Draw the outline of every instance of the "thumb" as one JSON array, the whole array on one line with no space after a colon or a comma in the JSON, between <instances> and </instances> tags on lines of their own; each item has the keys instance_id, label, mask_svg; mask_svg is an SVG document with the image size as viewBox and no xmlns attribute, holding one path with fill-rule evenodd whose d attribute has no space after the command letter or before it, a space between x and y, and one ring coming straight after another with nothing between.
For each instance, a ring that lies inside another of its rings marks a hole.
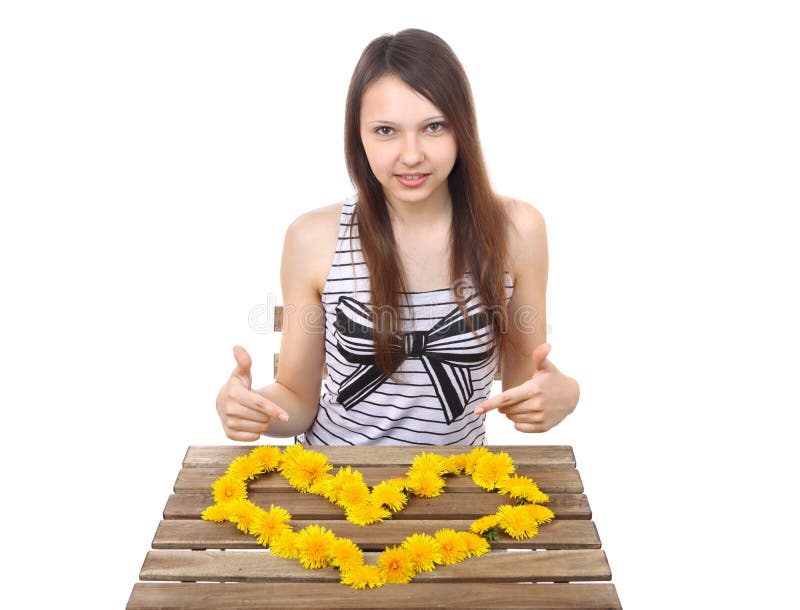
<instances>
[{"instance_id":1,"label":"thumb","mask_svg":"<svg viewBox=\"0 0 800 610\"><path fill-rule=\"evenodd\" d=\"M546 360L551 350L551 346L547 343L543 343L534 350L533 357L536 372L547 369L552 365Z\"/></svg>"},{"instance_id":2,"label":"thumb","mask_svg":"<svg viewBox=\"0 0 800 610\"><path fill-rule=\"evenodd\" d=\"M251 372L252 360L249 354L243 347L236 345L233 349L234 357L236 361L236 367L231 376L240 379L245 386L250 389L252 385L252 379Z\"/></svg>"}]
</instances>

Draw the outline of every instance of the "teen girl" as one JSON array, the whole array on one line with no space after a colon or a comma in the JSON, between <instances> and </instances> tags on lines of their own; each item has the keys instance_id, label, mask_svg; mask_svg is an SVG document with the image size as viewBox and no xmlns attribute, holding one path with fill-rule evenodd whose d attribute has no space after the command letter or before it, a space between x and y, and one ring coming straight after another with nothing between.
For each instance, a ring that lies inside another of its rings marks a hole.
<instances>
[{"instance_id":1,"label":"teen girl","mask_svg":"<svg viewBox=\"0 0 800 610\"><path fill-rule=\"evenodd\" d=\"M276 382L257 390L251 389L251 358L242 347L234 346L235 370L220 390L215 404L227 437L239 441L255 441L262 435L297 438L303 444L484 444L486 412L497 407L522 432L544 432L559 423L578 405L579 383L562 373L547 356L545 303L548 260L544 217L530 204L494 193L490 185L480 146L471 89L460 62L445 41L426 31L410 29L375 39L365 49L353 73L346 102L345 131L346 163L357 194L338 203L301 215L287 229L281 263L284 323ZM488 398L498 361L501 365L503 393ZM323 362L329 374L322 382Z\"/></svg>"}]
</instances>

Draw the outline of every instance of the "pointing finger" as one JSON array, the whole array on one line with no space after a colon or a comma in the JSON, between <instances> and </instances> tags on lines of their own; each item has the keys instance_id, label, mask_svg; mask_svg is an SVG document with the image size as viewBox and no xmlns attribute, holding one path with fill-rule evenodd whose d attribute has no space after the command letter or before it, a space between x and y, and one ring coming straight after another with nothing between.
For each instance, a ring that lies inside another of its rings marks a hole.
<instances>
[{"instance_id":1,"label":"pointing finger","mask_svg":"<svg viewBox=\"0 0 800 610\"><path fill-rule=\"evenodd\" d=\"M501 406L498 410L511 419L515 416L522 415L541 414L543 411L541 404L536 404L536 401L525 401L508 406Z\"/></svg>"},{"instance_id":2,"label":"pointing finger","mask_svg":"<svg viewBox=\"0 0 800 610\"><path fill-rule=\"evenodd\" d=\"M254 405L261 411L265 413L269 416L285 422L289 420L289 414L273 402L263 397L260 393L254 389L250 391L255 395L255 400Z\"/></svg>"},{"instance_id":3,"label":"pointing finger","mask_svg":"<svg viewBox=\"0 0 800 610\"><path fill-rule=\"evenodd\" d=\"M499 394L477 405L474 411L477 415L499 407L507 407L529 399L527 391L521 386L517 386Z\"/></svg>"}]
</instances>

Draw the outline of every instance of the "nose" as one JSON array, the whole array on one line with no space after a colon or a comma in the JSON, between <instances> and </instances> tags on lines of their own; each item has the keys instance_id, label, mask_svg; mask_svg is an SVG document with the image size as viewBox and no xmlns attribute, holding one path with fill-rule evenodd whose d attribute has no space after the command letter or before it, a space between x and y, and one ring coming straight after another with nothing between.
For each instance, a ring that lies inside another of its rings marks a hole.
<instances>
[{"instance_id":1,"label":"nose","mask_svg":"<svg viewBox=\"0 0 800 610\"><path fill-rule=\"evenodd\" d=\"M419 140L418 135L414 133L409 133L403 138L401 151L400 155L402 163L407 166L412 167L421 162L424 158L424 154L422 144Z\"/></svg>"}]
</instances>

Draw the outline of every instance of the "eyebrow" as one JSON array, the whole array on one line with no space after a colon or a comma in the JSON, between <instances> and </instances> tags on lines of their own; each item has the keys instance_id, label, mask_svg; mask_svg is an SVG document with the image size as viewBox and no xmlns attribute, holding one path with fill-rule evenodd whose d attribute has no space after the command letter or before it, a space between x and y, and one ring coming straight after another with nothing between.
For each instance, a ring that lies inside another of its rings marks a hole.
<instances>
[{"instance_id":1,"label":"eyebrow","mask_svg":"<svg viewBox=\"0 0 800 610\"><path fill-rule=\"evenodd\" d=\"M436 115L431 117L426 118L421 121L421 125L435 120L445 120L445 117L441 115ZM366 123L369 125L376 124L380 124L395 125L395 123L391 121L385 120L374 120Z\"/></svg>"}]
</instances>

